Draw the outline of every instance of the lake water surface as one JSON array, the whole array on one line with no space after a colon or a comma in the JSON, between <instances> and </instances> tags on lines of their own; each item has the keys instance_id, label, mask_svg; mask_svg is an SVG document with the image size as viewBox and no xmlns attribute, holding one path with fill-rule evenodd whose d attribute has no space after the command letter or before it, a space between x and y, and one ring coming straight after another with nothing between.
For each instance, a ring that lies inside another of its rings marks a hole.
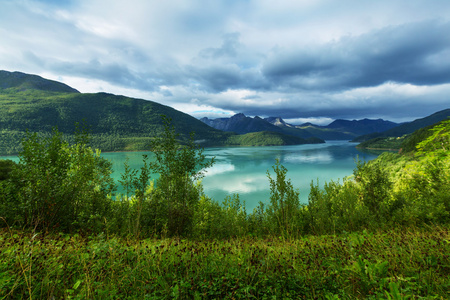
<instances>
[{"instance_id":1,"label":"lake water surface","mask_svg":"<svg viewBox=\"0 0 450 300\"><path fill-rule=\"evenodd\" d=\"M287 178L290 178L295 189L300 189L300 201L307 204L311 181L318 182L320 186L332 180L341 180L347 176L352 175L353 170L356 166L355 161L358 156L360 160L366 161L376 158L375 154L363 152L355 148L356 144L345 141L328 141L324 144L285 146L257 147L235 147L207 148L204 153L209 157L216 156L216 164L208 170L206 176L202 181L205 194L217 201L222 202L226 196L238 193L241 200L245 200L247 211L252 211L260 201L269 203L270 190L267 170L274 177L272 167L277 159L288 169ZM110 160L113 164L114 171L113 176L116 181L120 179L121 175L124 171L124 164L127 159L131 168L138 169L142 166L142 154L148 154L151 158L151 152L116 152L114 153L103 153L102 156ZM12 159L17 161L17 157L2 157L2 159Z\"/></svg>"},{"instance_id":2,"label":"lake water surface","mask_svg":"<svg viewBox=\"0 0 450 300\"><path fill-rule=\"evenodd\" d=\"M272 167L277 159L288 169L287 175L295 188L300 190L300 201L307 204L311 181L319 182L320 186L331 180L341 180L347 176L352 175L353 170L356 166L355 161L358 156L360 160L366 161L376 158L377 155L363 152L355 148L356 144L345 141L328 141L324 144L285 146L257 147L237 147L207 148L204 153L209 157L216 156L216 162L212 168L208 169L206 176L202 181L205 194L217 201L222 202L227 195L238 193L241 200L245 200L247 211L252 211L257 205L259 201L268 202L270 194L269 181L267 175L267 169L274 178ZM115 172L113 175L117 181L124 170L124 162L129 158L129 165L134 168L140 168L142 164L142 154L150 154L145 152L119 152L117 153L105 153L101 155L113 162Z\"/></svg>"}]
</instances>

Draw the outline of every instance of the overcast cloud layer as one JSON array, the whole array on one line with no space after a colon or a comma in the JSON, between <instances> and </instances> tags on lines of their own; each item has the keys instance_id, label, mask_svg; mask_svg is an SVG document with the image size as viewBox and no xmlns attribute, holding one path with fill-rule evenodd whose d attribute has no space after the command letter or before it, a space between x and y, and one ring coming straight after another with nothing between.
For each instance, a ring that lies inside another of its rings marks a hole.
<instances>
[{"instance_id":1,"label":"overcast cloud layer","mask_svg":"<svg viewBox=\"0 0 450 300\"><path fill-rule=\"evenodd\" d=\"M197 117L227 117L239 112L252 116L279 116L294 123L309 121L323 124L335 119L383 118L394 121L412 120L450 107L450 0L379 0L375 1L355 0L241 0L170 0L166 1L136 0L0 0L0 69L37 74L47 78L61 81L83 92L107 92L151 100L168 105Z\"/></svg>"}]
</instances>

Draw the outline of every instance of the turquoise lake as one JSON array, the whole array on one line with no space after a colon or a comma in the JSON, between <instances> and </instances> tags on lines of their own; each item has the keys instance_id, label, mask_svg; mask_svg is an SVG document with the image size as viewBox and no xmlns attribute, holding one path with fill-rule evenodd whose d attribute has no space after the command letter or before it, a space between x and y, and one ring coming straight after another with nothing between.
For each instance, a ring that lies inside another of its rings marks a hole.
<instances>
[{"instance_id":1,"label":"turquoise lake","mask_svg":"<svg viewBox=\"0 0 450 300\"><path fill-rule=\"evenodd\" d=\"M364 162L376 158L376 154L364 152L355 148L356 144L345 141L328 141L324 144L285 146L257 147L237 147L207 148L204 153L209 157L216 156L216 164L208 170L202 181L205 194L221 203L227 195L239 194L241 200L246 202L247 211L252 211L260 201L269 202L270 191L267 170L274 177L272 167L277 159L288 169L287 178L290 178L295 189L300 189L300 201L307 204L311 181L318 182L320 186L332 180L341 180L345 177L352 175L357 157ZM142 155L147 153L151 159L151 153L147 152L115 152L101 154L113 163L114 171L113 175L114 179L119 180L121 175L124 171L124 164L128 157L128 163L132 168L139 169L142 165ZM13 159L17 161L17 157L1 157L5 159Z\"/></svg>"},{"instance_id":2,"label":"turquoise lake","mask_svg":"<svg viewBox=\"0 0 450 300\"><path fill-rule=\"evenodd\" d=\"M208 169L206 176L202 180L205 194L217 201L222 202L226 196L238 193L241 200L245 200L247 211L252 211L260 201L269 202L270 190L267 169L274 178L272 167L277 159L288 169L287 175L295 188L300 190L300 201L307 204L311 181L318 182L320 186L331 180L341 180L347 176L352 175L357 157L361 160L366 161L376 158L378 156L355 149L356 144L345 141L329 141L323 144L288 146L207 148L204 153L209 157L215 156L216 162L212 168ZM145 152L119 152L117 153L104 153L103 156L113 162L115 172L113 176L118 180L124 169L124 162L129 158L129 165L134 168L140 168L142 164L142 154L150 154Z\"/></svg>"}]
</instances>

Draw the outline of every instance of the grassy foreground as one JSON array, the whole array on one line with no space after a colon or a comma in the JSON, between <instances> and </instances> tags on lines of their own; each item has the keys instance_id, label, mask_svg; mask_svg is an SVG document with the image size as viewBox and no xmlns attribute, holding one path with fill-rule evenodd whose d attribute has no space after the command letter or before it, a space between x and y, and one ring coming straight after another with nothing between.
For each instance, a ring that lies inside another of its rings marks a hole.
<instances>
[{"instance_id":1,"label":"grassy foreground","mask_svg":"<svg viewBox=\"0 0 450 300\"><path fill-rule=\"evenodd\" d=\"M450 227L433 226L425 228L406 228L375 232L345 233L338 236L310 236L299 239L256 239L248 238L202 241L173 239L128 239L105 235L85 237L77 235L36 233L3 229L0 233L0 299L125 299L129 298L144 299L276 299L352 299L357 298L380 299L448 299L450 295Z\"/></svg>"}]
</instances>

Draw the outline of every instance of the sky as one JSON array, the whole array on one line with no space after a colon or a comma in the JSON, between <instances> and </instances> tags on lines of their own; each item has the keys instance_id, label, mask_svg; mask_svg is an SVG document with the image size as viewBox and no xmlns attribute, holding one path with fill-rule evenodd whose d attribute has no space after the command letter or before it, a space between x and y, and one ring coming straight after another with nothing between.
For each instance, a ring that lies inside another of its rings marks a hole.
<instances>
[{"instance_id":1,"label":"sky","mask_svg":"<svg viewBox=\"0 0 450 300\"><path fill-rule=\"evenodd\" d=\"M105 92L149 100L170 106L196 117L220 118L242 113L249 116L280 117L293 124L308 122L325 125L336 119L383 119L397 122L410 121L450 107L450 1L444 0L210 0L0 0L0 70L24 72L63 82L82 92Z\"/></svg>"}]
</instances>

